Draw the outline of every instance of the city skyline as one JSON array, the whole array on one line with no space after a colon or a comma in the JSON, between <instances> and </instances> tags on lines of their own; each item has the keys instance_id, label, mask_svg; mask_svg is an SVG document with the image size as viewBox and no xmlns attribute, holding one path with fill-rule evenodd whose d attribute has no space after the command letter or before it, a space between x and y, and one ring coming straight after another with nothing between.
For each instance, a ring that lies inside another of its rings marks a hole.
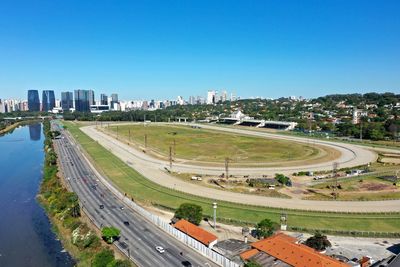
<instances>
[{"instance_id":1,"label":"city skyline","mask_svg":"<svg viewBox=\"0 0 400 267\"><path fill-rule=\"evenodd\" d=\"M400 38L396 33L400 28L400 3L396 1L387 1L383 4L377 2L351 1L320 2L316 1L288 1L284 3L260 1L229 1L173 2L153 1L149 3L113 3L100 1L93 5L89 3L40 1L37 5L27 1L19 5L12 2L2 4L3 12L0 21L1 58L3 63L0 67L0 89L3 98L23 98L25 90L32 88L55 90L57 94L66 90L85 89L118 91L121 99L168 98L179 96L198 95L209 89L227 88L242 92L242 97L258 96L275 98L287 95L301 95L307 98L336 93L363 93L371 91L384 92L398 92L400 81L398 75L400 53L398 49Z\"/></svg>"}]
</instances>

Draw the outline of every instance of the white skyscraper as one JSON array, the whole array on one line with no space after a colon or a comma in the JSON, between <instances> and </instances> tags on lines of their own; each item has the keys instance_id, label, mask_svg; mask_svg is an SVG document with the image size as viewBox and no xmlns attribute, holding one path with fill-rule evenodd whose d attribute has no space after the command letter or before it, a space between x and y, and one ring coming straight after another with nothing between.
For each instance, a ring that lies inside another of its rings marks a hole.
<instances>
[{"instance_id":1,"label":"white skyscraper","mask_svg":"<svg viewBox=\"0 0 400 267\"><path fill-rule=\"evenodd\" d=\"M178 96L177 99L178 106L179 105L185 105L185 102L182 96Z\"/></svg>"}]
</instances>

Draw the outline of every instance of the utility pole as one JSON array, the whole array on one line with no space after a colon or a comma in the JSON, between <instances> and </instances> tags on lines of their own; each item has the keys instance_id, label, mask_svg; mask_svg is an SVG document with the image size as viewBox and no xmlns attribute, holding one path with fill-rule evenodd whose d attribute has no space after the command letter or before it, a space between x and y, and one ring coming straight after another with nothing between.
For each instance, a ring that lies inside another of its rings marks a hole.
<instances>
[{"instance_id":1,"label":"utility pole","mask_svg":"<svg viewBox=\"0 0 400 267\"><path fill-rule=\"evenodd\" d=\"M213 204L213 217L214 225L214 229L216 229L216 214L217 204L215 201Z\"/></svg>"},{"instance_id":2,"label":"utility pole","mask_svg":"<svg viewBox=\"0 0 400 267\"><path fill-rule=\"evenodd\" d=\"M129 142L131 142L131 129L129 129Z\"/></svg>"},{"instance_id":3,"label":"utility pole","mask_svg":"<svg viewBox=\"0 0 400 267\"><path fill-rule=\"evenodd\" d=\"M225 171L226 179L230 178L229 177L228 175L229 175L228 171L229 173L229 160L230 160L227 156L225 159Z\"/></svg>"},{"instance_id":4,"label":"utility pole","mask_svg":"<svg viewBox=\"0 0 400 267\"><path fill-rule=\"evenodd\" d=\"M144 137L145 149L147 149L147 134L145 134Z\"/></svg>"},{"instance_id":5,"label":"utility pole","mask_svg":"<svg viewBox=\"0 0 400 267\"><path fill-rule=\"evenodd\" d=\"M173 162L172 155L172 148L170 145L169 150L169 157L170 171L172 168L172 160Z\"/></svg>"},{"instance_id":6,"label":"utility pole","mask_svg":"<svg viewBox=\"0 0 400 267\"><path fill-rule=\"evenodd\" d=\"M338 166L338 162L334 162L333 165L332 176L333 174L335 183L333 187L333 193L332 191L335 201L337 197L337 192L336 192L338 188L338 181L337 172Z\"/></svg>"},{"instance_id":7,"label":"utility pole","mask_svg":"<svg viewBox=\"0 0 400 267\"><path fill-rule=\"evenodd\" d=\"M360 118L360 141L362 141L362 118Z\"/></svg>"},{"instance_id":8,"label":"utility pole","mask_svg":"<svg viewBox=\"0 0 400 267\"><path fill-rule=\"evenodd\" d=\"M176 157L176 140L174 137L173 142L173 149L174 157Z\"/></svg>"},{"instance_id":9,"label":"utility pole","mask_svg":"<svg viewBox=\"0 0 400 267\"><path fill-rule=\"evenodd\" d=\"M118 124L116 127L117 137L118 140Z\"/></svg>"}]
</instances>

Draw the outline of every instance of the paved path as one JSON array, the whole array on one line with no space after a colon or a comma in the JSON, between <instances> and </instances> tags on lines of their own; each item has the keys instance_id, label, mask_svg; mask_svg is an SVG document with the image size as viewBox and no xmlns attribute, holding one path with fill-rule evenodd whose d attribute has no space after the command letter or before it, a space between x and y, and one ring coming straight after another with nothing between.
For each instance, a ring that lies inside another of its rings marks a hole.
<instances>
[{"instance_id":1,"label":"paved path","mask_svg":"<svg viewBox=\"0 0 400 267\"><path fill-rule=\"evenodd\" d=\"M308 210L333 211L348 212L388 212L393 211L400 212L400 200L376 201L317 201L274 198L247 194L243 194L220 190L186 182L168 174L164 169L165 164L156 161L152 158L143 157L143 153L99 131L93 126L87 126L81 128L83 132L99 143L144 176L154 182L166 187L217 200L222 200L239 203L271 207L286 208Z\"/></svg>"}]
</instances>

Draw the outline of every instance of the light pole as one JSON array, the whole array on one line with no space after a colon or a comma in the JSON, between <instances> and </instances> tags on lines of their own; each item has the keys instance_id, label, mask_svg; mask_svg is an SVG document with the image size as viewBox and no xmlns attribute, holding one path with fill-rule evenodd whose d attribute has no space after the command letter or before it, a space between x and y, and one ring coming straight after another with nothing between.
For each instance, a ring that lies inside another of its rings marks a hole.
<instances>
[{"instance_id":1,"label":"light pole","mask_svg":"<svg viewBox=\"0 0 400 267\"><path fill-rule=\"evenodd\" d=\"M214 225L214 229L216 229L216 214L217 204L215 201L213 204L213 213Z\"/></svg>"}]
</instances>

